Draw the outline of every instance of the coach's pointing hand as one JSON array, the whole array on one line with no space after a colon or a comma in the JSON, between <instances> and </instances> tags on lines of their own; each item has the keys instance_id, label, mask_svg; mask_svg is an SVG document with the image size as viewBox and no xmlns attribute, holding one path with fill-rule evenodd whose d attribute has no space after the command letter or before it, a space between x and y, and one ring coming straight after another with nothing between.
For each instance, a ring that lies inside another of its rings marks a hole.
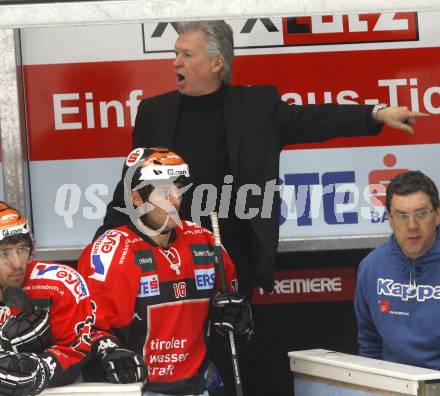
<instances>
[{"instance_id":1,"label":"coach's pointing hand","mask_svg":"<svg viewBox=\"0 0 440 396\"><path fill-rule=\"evenodd\" d=\"M373 113L373 117L376 121L384 123L392 128L404 131L410 134L414 134L414 131L412 127L416 122L416 118L422 118L430 116L430 114L419 112L415 112L411 111L406 107L385 107Z\"/></svg>"}]
</instances>

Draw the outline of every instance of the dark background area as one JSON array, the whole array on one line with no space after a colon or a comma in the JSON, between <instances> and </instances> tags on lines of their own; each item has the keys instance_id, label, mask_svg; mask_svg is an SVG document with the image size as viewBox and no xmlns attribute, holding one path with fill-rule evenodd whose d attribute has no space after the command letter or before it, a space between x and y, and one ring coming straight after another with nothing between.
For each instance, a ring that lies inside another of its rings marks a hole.
<instances>
[{"instance_id":1,"label":"dark background area","mask_svg":"<svg viewBox=\"0 0 440 396\"><path fill-rule=\"evenodd\" d=\"M247 391L246 396L290 396L294 394L292 373L290 372L287 354L290 351L320 348L353 354L357 354L358 348L356 338L357 329L353 305L353 301L327 302L323 301L316 303L280 304L254 305L256 343L249 367L242 369L251 371L253 380L251 385L252 389ZM352 250L348 251L320 251L279 254L277 260L277 270L296 269L309 269L351 267L356 269L363 258L368 254L370 250Z\"/></svg>"}]
</instances>

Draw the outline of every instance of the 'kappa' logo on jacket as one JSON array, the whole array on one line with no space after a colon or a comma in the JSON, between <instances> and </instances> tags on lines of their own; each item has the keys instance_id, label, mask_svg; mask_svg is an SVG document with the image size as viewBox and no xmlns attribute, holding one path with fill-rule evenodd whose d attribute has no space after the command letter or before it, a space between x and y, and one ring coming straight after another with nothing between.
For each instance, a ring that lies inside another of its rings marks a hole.
<instances>
[{"instance_id":1,"label":"'kappa' logo on jacket","mask_svg":"<svg viewBox=\"0 0 440 396\"><path fill-rule=\"evenodd\" d=\"M426 300L433 299L440 299L440 285L435 286L427 285L418 285L416 286L398 283L391 279L378 278L377 283L377 291L378 295L391 296L399 298L403 301L407 301L410 299L414 299L422 302Z\"/></svg>"}]
</instances>

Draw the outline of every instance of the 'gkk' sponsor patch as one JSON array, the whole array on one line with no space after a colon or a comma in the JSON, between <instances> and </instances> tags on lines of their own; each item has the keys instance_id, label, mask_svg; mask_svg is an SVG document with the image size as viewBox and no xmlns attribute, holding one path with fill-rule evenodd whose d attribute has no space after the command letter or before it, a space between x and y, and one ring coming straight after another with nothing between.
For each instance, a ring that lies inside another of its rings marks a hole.
<instances>
[{"instance_id":1,"label":"'gkk' sponsor patch","mask_svg":"<svg viewBox=\"0 0 440 396\"><path fill-rule=\"evenodd\" d=\"M194 260L195 265L213 264L214 262L214 252L211 245L207 244L190 244L190 246Z\"/></svg>"},{"instance_id":2,"label":"'gkk' sponsor patch","mask_svg":"<svg viewBox=\"0 0 440 396\"><path fill-rule=\"evenodd\" d=\"M426 300L433 299L440 299L440 285L436 286L426 285L418 285L416 286L398 283L391 279L386 279L378 278L377 283L377 291L378 295L391 296L399 298L403 301L407 301L410 299L415 299L422 302Z\"/></svg>"},{"instance_id":3,"label":"'gkk' sponsor patch","mask_svg":"<svg viewBox=\"0 0 440 396\"><path fill-rule=\"evenodd\" d=\"M137 251L135 254L136 258L135 263L140 266L143 272L152 271L156 269L156 264L151 250L144 250L142 251Z\"/></svg>"}]
</instances>

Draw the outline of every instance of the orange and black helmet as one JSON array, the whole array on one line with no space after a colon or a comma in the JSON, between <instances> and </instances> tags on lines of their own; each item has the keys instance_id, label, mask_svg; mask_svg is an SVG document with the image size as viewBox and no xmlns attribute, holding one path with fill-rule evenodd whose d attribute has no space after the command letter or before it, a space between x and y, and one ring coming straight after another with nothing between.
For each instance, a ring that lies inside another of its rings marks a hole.
<instances>
[{"instance_id":1,"label":"orange and black helmet","mask_svg":"<svg viewBox=\"0 0 440 396\"><path fill-rule=\"evenodd\" d=\"M20 238L28 240L30 244L32 241L32 237L29 226L25 217L21 215L18 211L0 200L0 243L13 243L17 242Z\"/></svg>"},{"instance_id":2,"label":"orange and black helmet","mask_svg":"<svg viewBox=\"0 0 440 396\"><path fill-rule=\"evenodd\" d=\"M150 148L138 148L131 151L127 158L125 163L126 167L126 175L129 175L128 169L135 166L137 170L132 174L131 187L133 188L142 181L153 183L169 182L173 182L180 178L189 178L189 169L182 157L167 148L156 147Z\"/></svg>"}]
</instances>

